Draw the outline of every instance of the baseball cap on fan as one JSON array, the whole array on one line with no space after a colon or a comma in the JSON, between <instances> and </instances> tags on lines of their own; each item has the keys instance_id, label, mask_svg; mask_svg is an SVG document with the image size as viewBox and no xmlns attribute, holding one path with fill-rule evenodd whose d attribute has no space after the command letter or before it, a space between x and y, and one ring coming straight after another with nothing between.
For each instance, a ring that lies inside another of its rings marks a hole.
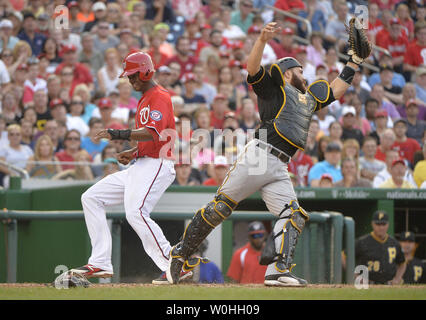
<instances>
[{"instance_id":1,"label":"baseball cap on fan","mask_svg":"<svg viewBox=\"0 0 426 320\"><path fill-rule=\"evenodd\" d=\"M216 156L214 159L214 166L217 167L229 167L229 165L226 157L224 156Z\"/></svg>"},{"instance_id":2,"label":"baseball cap on fan","mask_svg":"<svg viewBox=\"0 0 426 320\"><path fill-rule=\"evenodd\" d=\"M399 238L398 236L399 241L402 241L415 242L415 236L413 232L407 231L399 234Z\"/></svg>"},{"instance_id":3,"label":"baseball cap on fan","mask_svg":"<svg viewBox=\"0 0 426 320\"><path fill-rule=\"evenodd\" d=\"M248 235L253 238L259 238L264 236L266 232L266 230L263 224L264 223L262 223L258 221L253 221L255 222L251 222L248 227Z\"/></svg>"}]
</instances>

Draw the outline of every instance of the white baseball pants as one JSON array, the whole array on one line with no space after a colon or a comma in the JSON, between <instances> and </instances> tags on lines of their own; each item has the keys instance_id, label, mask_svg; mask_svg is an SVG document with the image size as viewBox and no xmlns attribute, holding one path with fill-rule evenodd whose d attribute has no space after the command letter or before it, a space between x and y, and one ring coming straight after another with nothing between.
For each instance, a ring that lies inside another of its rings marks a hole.
<instances>
[{"instance_id":1,"label":"white baseball pants","mask_svg":"<svg viewBox=\"0 0 426 320\"><path fill-rule=\"evenodd\" d=\"M112 247L112 237L107 223L105 207L124 203L126 218L141 240L145 251L162 271L167 270L169 254L171 247L169 242L156 222L150 218L150 214L162 195L175 179L174 163L170 160L145 157L139 159L127 169L107 176L88 189L81 197L85 219L92 246L92 251L88 263L107 271L114 271L111 261Z\"/></svg>"}]
</instances>

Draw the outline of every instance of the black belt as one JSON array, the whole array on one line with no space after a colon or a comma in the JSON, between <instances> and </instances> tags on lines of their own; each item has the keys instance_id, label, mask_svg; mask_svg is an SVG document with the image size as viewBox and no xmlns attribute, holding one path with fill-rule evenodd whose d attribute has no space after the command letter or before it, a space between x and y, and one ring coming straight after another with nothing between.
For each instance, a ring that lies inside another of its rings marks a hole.
<instances>
[{"instance_id":1,"label":"black belt","mask_svg":"<svg viewBox=\"0 0 426 320\"><path fill-rule=\"evenodd\" d=\"M262 143L257 143L256 145L262 149L267 150L268 146L270 148L270 151L269 152L275 156L281 161L284 163L288 163L290 161L290 157L289 157L282 152L278 151L278 150L271 147L270 147L266 144Z\"/></svg>"}]
</instances>

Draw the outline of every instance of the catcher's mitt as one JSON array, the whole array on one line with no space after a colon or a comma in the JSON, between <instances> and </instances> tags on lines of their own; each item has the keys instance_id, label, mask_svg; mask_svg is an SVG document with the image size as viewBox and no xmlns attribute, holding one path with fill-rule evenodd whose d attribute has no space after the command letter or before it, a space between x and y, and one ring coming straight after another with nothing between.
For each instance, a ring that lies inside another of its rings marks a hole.
<instances>
[{"instance_id":1,"label":"catcher's mitt","mask_svg":"<svg viewBox=\"0 0 426 320\"><path fill-rule=\"evenodd\" d=\"M67 271L58 276L52 284L55 288L60 289L66 289L76 287L82 287L86 288L90 286L91 283L87 280L87 278L80 274L72 272L73 271Z\"/></svg>"},{"instance_id":2,"label":"catcher's mitt","mask_svg":"<svg viewBox=\"0 0 426 320\"><path fill-rule=\"evenodd\" d=\"M348 54L350 57L349 61L359 65L370 55L372 50L372 46L367 37L366 31L362 28L362 24L354 16L349 22L349 26L346 26L347 30L349 34L349 38L348 42L349 46Z\"/></svg>"}]
</instances>

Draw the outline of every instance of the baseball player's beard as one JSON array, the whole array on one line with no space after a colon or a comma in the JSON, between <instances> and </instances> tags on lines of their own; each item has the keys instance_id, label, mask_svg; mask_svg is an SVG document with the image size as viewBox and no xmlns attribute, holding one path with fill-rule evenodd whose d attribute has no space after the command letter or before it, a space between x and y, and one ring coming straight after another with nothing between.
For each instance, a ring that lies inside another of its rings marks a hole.
<instances>
[{"instance_id":1,"label":"baseball player's beard","mask_svg":"<svg viewBox=\"0 0 426 320\"><path fill-rule=\"evenodd\" d=\"M292 85L303 93L306 93L307 87L307 80L303 78L300 77L300 79L294 72L292 76L291 83Z\"/></svg>"}]
</instances>

